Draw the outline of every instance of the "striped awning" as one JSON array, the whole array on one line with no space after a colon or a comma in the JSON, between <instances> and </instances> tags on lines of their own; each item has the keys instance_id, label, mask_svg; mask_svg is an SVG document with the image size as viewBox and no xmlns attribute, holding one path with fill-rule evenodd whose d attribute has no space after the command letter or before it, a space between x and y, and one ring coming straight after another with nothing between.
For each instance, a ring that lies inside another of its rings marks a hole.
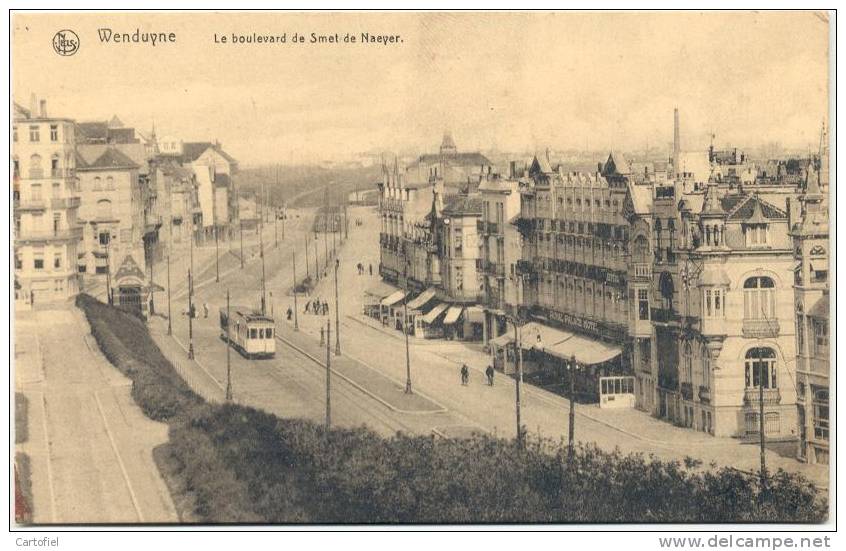
<instances>
[{"instance_id":1,"label":"striped awning","mask_svg":"<svg viewBox=\"0 0 846 551\"><path fill-rule=\"evenodd\" d=\"M428 313L423 316L423 322L427 324L433 324L449 307L449 303L437 303Z\"/></svg>"},{"instance_id":2,"label":"striped awning","mask_svg":"<svg viewBox=\"0 0 846 551\"><path fill-rule=\"evenodd\" d=\"M399 290L390 295L382 300L381 303L382 306L392 306L397 303L404 299L407 293L403 290Z\"/></svg>"},{"instance_id":3,"label":"striped awning","mask_svg":"<svg viewBox=\"0 0 846 551\"><path fill-rule=\"evenodd\" d=\"M408 309L412 310L421 308L424 305L435 296L437 290L430 288L423 292L417 297L408 303Z\"/></svg>"},{"instance_id":4,"label":"striped awning","mask_svg":"<svg viewBox=\"0 0 846 551\"><path fill-rule=\"evenodd\" d=\"M444 325L450 325L456 323L461 315L464 309L462 306L451 306L448 311L443 321Z\"/></svg>"}]
</instances>

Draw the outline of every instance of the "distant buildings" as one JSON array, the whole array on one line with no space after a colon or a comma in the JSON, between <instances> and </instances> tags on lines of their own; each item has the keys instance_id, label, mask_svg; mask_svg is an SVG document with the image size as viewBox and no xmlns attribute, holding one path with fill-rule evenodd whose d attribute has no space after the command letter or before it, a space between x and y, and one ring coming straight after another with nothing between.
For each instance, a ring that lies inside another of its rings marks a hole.
<instances>
[{"instance_id":1,"label":"distant buildings","mask_svg":"<svg viewBox=\"0 0 846 551\"><path fill-rule=\"evenodd\" d=\"M156 139L155 129L146 138L114 117L107 121L76 122L67 118L48 117L43 100L38 111L15 104L13 135L16 303L20 307L66 299L80 291L80 282L107 284L107 295L117 304L146 313L150 294L157 289L152 280L155 263L162 260L166 251L211 237L227 238L238 223L239 207L233 181L239 164L216 143Z\"/></svg>"},{"instance_id":2,"label":"distant buildings","mask_svg":"<svg viewBox=\"0 0 846 551\"><path fill-rule=\"evenodd\" d=\"M14 103L12 138L14 241L14 282L16 307L31 307L45 302L64 301L78 293L79 287L76 265L81 229L77 222L77 215L80 205L79 189L77 184L74 122L66 118L48 116L45 100L36 105L34 96L31 107L27 109Z\"/></svg>"},{"instance_id":3,"label":"distant buildings","mask_svg":"<svg viewBox=\"0 0 846 551\"><path fill-rule=\"evenodd\" d=\"M437 153L422 155L408 165L404 171L404 177L407 185L427 185L432 177L441 180L447 189L462 189L466 192L473 192L478 184L482 175L492 172L492 164L490 160L479 152L460 152L457 147L450 133L446 132Z\"/></svg>"}]
</instances>

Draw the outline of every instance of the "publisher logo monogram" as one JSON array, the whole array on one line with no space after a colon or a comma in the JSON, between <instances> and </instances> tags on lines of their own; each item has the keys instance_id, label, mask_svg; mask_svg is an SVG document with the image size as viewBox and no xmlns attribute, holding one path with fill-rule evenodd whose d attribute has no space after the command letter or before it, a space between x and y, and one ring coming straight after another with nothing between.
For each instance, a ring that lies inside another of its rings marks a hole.
<instances>
[{"instance_id":1,"label":"publisher logo monogram","mask_svg":"<svg viewBox=\"0 0 846 551\"><path fill-rule=\"evenodd\" d=\"M64 56L69 56L73 55L78 51L80 43L78 35L72 30L65 29L57 32L54 36L52 42L53 48L57 54Z\"/></svg>"}]
</instances>

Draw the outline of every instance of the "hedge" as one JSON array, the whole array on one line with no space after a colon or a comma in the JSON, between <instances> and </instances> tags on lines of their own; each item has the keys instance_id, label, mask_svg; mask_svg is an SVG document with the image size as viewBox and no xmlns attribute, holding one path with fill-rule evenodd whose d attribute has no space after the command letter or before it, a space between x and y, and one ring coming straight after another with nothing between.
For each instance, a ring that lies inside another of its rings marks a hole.
<instances>
[{"instance_id":1,"label":"hedge","mask_svg":"<svg viewBox=\"0 0 846 551\"><path fill-rule=\"evenodd\" d=\"M702 471L696 461L668 462L637 454L604 451L592 446L578 446L571 462L562 443L539 439L522 448L513 441L486 436L457 440L400 434L386 439L365 428L329 428L304 420L279 418L264 411L234 404L208 405L187 386L153 342L145 326L135 318L83 295L77 301L87 314L93 333L107 358L133 380L133 396L149 417L170 423L170 456L178 466L183 485L193 494L191 517L205 522L308 523L448 523L727 522L823 522L828 514L827 502L804 477L779 470L768 479L768 491L762 495L758 477L727 468Z\"/></svg>"}]
</instances>

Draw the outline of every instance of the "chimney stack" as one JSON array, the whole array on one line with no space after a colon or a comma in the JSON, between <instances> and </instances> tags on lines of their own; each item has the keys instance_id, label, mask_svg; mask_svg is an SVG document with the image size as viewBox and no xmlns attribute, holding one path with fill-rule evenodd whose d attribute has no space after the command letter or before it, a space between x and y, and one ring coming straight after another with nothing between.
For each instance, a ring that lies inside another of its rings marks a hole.
<instances>
[{"instance_id":1,"label":"chimney stack","mask_svg":"<svg viewBox=\"0 0 846 551\"><path fill-rule=\"evenodd\" d=\"M40 101L40 115L43 119L47 117L46 100L42 99Z\"/></svg>"}]
</instances>

